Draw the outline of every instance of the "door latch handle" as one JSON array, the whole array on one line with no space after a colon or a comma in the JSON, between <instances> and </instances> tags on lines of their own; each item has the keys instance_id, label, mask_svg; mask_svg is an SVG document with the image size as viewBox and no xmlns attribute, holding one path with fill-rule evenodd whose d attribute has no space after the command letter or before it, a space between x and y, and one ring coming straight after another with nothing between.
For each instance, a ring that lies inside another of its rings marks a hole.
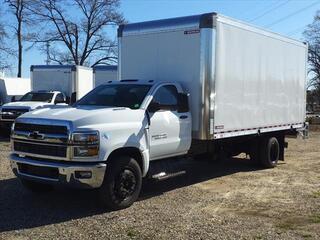
<instances>
[{"instance_id":1,"label":"door latch handle","mask_svg":"<svg viewBox=\"0 0 320 240\"><path fill-rule=\"evenodd\" d=\"M187 119L189 117L187 115L184 115L180 116L180 119Z\"/></svg>"}]
</instances>

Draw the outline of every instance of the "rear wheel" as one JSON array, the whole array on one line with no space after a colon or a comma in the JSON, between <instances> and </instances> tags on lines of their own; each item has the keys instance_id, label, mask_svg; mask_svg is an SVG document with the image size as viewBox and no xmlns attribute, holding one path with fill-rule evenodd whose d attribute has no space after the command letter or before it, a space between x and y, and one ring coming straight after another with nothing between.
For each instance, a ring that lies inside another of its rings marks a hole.
<instances>
[{"instance_id":1,"label":"rear wheel","mask_svg":"<svg viewBox=\"0 0 320 240\"><path fill-rule=\"evenodd\" d=\"M107 168L105 176L104 181L99 191L100 202L106 207L112 210L117 210L129 207L138 199L140 193L142 182L142 175L140 167L136 160L128 156L120 156L120 157L111 162L109 167Z\"/></svg>"},{"instance_id":2,"label":"rear wheel","mask_svg":"<svg viewBox=\"0 0 320 240\"><path fill-rule=\"evenodd\" d=\"M271 138L267 138L262 141L260 151L260 162L262 165L263 166L267 168L271 168L276 167L277 164L279 159L280 151L279 143L277 139L278 138L272 137Z\"/></svg>"},{"instance_id":3,"label":"rear wheel","mask_svg":"<svg viewBox=\"0 0 320 240\"><path fill-rule=\"evenodd\" d=\"M32 181L24 179L20 179L21 182L24 187L30 191L35 193L39 193L48 192L52 190L53 190L53 186L49 185L50 184L45 184Z\"/></svg>"}]
</instances>

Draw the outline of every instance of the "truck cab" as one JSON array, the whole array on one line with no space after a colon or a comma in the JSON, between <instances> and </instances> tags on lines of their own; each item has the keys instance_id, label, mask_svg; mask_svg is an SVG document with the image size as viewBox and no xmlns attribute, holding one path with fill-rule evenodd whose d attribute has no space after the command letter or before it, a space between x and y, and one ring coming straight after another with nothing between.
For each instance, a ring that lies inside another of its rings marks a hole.
<instances>
[{"instance_id":1,"label":"truck cab","mask_svg":"<svg viewBox=\"0 0 320 240\"><path fill-rule=\"evenodd\" d=\"M57 91L31 91L22 96L19 100L11 102L12 103L7 103L1 106L0 118L0 122L4 127L9 128L16 118L21 115L27 112L42 108L51 106L57 104L61 104L66 103L67 99L64 93Z\"/></svg>"},{"instance_id":2,"label":"truck cab","mask_svg":"<svg viewBox=\"0 0 320 240\"><path fill-rule=\"evenodd\" d=\"M114 191L101 191L106 203L113 208L123 207L133 203L137 196L130 196L141 188L141 178L147 175L150 162L154 160L187 154L191 144L191 115L188 108L187 97L179 83L174 83L134 80L123 80L110 82L99 86L77 102L73 106L66 108L36 110L25 114L17 118L13 127L12 137L13 151L11 156L13 171L27 186L33 185L62 183L76 187L109 189L111 182L104 179L112 177L114 182L119 188ZM114 170L124 166L122 173ZM119 179L114 174L120 174L124 180ZM116 202L109 199L116 198ZM37 145L41 143L41 149ZM122 201L125 197L127 201Z\"/></svg>"}]
</instances>

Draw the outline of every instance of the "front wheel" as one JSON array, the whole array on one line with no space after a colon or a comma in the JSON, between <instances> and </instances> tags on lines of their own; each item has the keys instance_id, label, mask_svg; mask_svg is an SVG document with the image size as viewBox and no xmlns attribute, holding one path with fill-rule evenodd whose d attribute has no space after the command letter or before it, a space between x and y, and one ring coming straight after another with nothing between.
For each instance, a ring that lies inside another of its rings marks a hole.
<instances>
[{"instance_id":1,"label":"front wheel","mask_svg":"<svg viewBox=\"0 0 320 240\"><path fill-rule=\"evenodd\" d=\"M140 193L142 182L142 175L140 167L136 160L128 156L121 156L113 160L107 168L103 184L99 190L99 194L100 202L106 207L112 210L117 210L129 207L138 199Z\"/></svg>"}]
</instances>

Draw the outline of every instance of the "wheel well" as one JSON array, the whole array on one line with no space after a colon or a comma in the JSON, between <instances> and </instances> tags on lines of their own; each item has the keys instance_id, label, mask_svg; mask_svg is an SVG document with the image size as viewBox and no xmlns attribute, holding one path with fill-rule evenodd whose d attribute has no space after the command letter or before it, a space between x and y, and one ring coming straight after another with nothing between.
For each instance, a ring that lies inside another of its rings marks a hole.
<instances>
[{"instance_id":1,"label":"wheel well","mask_svg":"<svg viewBox=\"0 0 320 240\"><path fill-rule=\"evenodd\" d=\"M125 147L123 148L117 149L112 152L109 156L107 160L107 162L112 161L117 157L121 155L123 156L124 155L129 156L135 159L138 163L141 169L142 174L144 172L144 168L143 159L142 155L139 149L134 147Z\"/></svg>"}]
</instances>

